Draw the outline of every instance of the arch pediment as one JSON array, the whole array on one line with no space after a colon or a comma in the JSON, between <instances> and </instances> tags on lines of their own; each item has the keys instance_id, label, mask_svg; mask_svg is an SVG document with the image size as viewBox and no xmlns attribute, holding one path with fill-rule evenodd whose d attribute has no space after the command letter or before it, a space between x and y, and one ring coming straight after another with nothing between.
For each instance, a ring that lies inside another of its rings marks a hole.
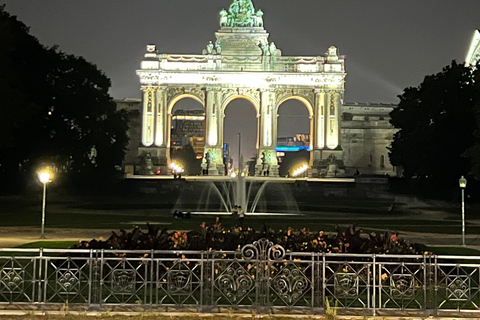
<instances>
[{"instance_id":1,"label":"arch pediment","mask_svg":"<svg viewBox=\"0 0 480 320\"><path fill-rule=\"evenodd\" d=\"M171 113L172 109L176 102L182 99L187 98L191 98L201 103L204 108L205 106L205 90L202 88L193 86L191 87L169 87L167 90L167 97L168 113Z\"/></svg>"},{"instance_id":2,"label":"arch pediment","mask_svg":"<svg viewBox=\"0 0 480 320\"><path fill-rule=\"evenodd\" d=\"M222 90L222 111L225 112L225 109L230 102L236 99L240 98L244 98L251 102L256 110L257 117L259 113L260 99L260 95L258 90L254 88L243 89L241 88L229 88Z\"/></svg>"},{"instance_id":3,"label":"arch pediment","mask_svg":"<svg viewBox=\"0 0 480 320\"><path fill-rule=\"evenodd\" d=\"M309 116L313 116L313 109L315 94L313 89L280 89L276 91L275 104L278 113L278 109L281 104L288 100L295 99L303 102L306 106L309 112Z\"/></svg>"}]
</instances>

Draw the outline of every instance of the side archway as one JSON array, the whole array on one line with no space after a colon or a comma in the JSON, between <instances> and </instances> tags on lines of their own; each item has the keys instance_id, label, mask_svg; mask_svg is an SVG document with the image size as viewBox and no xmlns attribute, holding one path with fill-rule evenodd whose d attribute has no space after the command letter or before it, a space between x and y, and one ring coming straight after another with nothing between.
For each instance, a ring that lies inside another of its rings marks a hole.
<instances>
[{"instance_id":1,"label":"side archway","mask_svg":"<svg viewBox=\"0 0 480 320\"><path fill-rule=\"evenodd\" d=\"M293 168L287 168L284 166L291 166L300 161L304 163L306 159L310 168L312 166L314 157L313 152L314 140L315 138L313 133L314 127L314 111L312 103L309 99L298 95L290 95L279 100L276 106L277 124L277 150L280 150L279 157L280 167L279 174L284 175L288 174L288 170ZM291 108L296 111L288 113L282 108ZM287 130L284 122L288 122L289 126ZM295 119L284 119L287 117L295 117ZM290 106L286 104L290 101ZM283 112L279 112L281 108ZM295 160L298 156L300 158Z\"/></svg>"},{"instance_id":2,"label":"side archway","mask_svg":"<svg viewBox=\"0 0 480 320\"><path fill-rule=\"evenodd\" d=\"M197 160L202 159L204 147L205 109L204 102L196 95L185 93L180 93L170 98L167 105L167 126L168 126L166 143L168 152L168 162L172 162L172 155L175 149L177 152L185 146L187 142L192 145ZM187 132L193 136L186 135ZM194 173L193 170L190 174Z\"/></svg>"}]
</instances>

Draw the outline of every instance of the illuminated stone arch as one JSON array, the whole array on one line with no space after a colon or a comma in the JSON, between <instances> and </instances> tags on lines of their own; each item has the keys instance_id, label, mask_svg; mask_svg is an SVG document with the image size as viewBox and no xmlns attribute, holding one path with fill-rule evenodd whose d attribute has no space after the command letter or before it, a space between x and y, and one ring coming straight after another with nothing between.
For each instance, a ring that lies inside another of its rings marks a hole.
<instances>
[{"instance_id":1,"label":"illuminated stone arch","mask_svg":"<svg viewBox=\"0 0 480 320\"><path fill-rule=\"evenodd\" d=\"M145 56L137 73L139 77L143 92L142 125L142 145L139 149L139 155L150 155L154 164L161 167L169 163L170 124L171 111L175 102L184 97L190 97L203 104L205 112L205 141L204 166L206 157L216 161L209 161L209 175L223 174L223 125L224 111L229 102L240 97L247 99L253 104L257 115L257 168L268 166L269 175L274 176L278 175L278 166L276 152L277 111L280 104L289 99L301 100L307 107L310 117L312 156L311 176L318 176L328 159L343 159L343 154L340 144L340 114L345 82L345 58L337 54L337 48L333 46L328 49L325 56L282 56L282 52L274 43L269 41L269 35L264 28L263 18L264 14L261 10L256 11L251 0L245 0L249 8L246 12L235 0L227 13L224 9L220 14L220 30L215 33L216 42L209 41L202 53L196 55L174 54L160 54L155 45L148 45Z\"/></svg>"}]
</instances>

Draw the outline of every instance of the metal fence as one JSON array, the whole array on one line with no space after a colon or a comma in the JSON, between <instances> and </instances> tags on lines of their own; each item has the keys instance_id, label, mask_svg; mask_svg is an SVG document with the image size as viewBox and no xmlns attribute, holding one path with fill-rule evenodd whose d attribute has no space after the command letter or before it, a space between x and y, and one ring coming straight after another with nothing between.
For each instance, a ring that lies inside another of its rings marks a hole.
<instances>
[{"instance_id":1,"label":"metal fence","mask_svg":"<svg viewBox=\"0 0 480 320\"><path fill-rule=\"evenodd\" d=\"M5 309L9 305L42 308L68 306L78 306L86 309L109 310L116 307L130 307L147 311L162 309L169 310L180 309L198 312L221 312L229 309L238 312L257 312L324 313L327 301L331 307L337 307L338 314L355 312L366 315L409 312L435 315L442 311L470 312L478 310L480 299L480 257L465 256L379 255L305 253L286 252L284 248L265 239L261 239L236 251L143 251L0 249L0 303Z\"/></svg>"}]
</instances>

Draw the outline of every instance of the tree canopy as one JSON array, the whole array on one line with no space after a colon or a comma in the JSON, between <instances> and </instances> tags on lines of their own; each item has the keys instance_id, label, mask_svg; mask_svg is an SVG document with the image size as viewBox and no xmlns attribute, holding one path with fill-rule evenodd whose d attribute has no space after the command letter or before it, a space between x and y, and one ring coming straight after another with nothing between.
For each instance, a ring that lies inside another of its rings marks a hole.
<instances>
[{"instance_id":1,"label":"tree canopy","mask_svg":"<svg viewBox=\"0 0 480 320\"><path fill-rule=\"evenodd\" d=\"M475 105L480 101L480 73L478 69L466 67L454 61L437 74L426 76L423 82L417 87L405 89L403 94L399 96L400 100L399 106L391 112L391 124L400 130L395 134L390 150L390 160L393 165L403 167L403 173L406 178L427 181L433 185L445 191L458 186L458 180L461 175L467 175L471 168L471 162L465 151L473 146L475 141L474 134L478 128L475 116Z\"/></svg>"},{"instance_id":2,"label":"tree canopy","mask_svg":"<svg viewBox=\"0 0 480 320\"><path fill-rule=\"evenodd\" d=\"M97 67L83 58L62 52L56 47L44 47L34 36L30 35L28 27L7 12L4 6L0 8L0 95L2 99L0 106L0 172L2 184L18 182L23 175L35 172L40 164L51 166L73 177L80 176L91 179L111 175L115 170L115 166L121 165L128 140L126 132L128 128L126 113L116 110L116 105L108 91L112 83Z\"/></svg>"}]
</instances>

